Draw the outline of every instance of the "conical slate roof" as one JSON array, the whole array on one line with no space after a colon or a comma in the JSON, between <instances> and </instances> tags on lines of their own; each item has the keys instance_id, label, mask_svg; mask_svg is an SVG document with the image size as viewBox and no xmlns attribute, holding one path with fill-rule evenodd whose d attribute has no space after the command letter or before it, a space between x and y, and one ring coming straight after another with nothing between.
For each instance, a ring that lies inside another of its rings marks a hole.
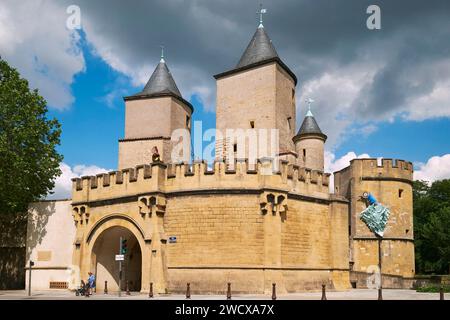
<instances>
[{"instance_id":1,"label":"conical slate roof","mask_svg":"<svg viewBox=\"0 0 450 320\"><path fill-rule=\"evenodd\" d=\"M166 93L171 93L181 98L182 96L168 68L163 58L161 60L154 71L146 85L142 91L137 95L146 95Z\"/></svg>"},{"instance_id":2,"label":"conical slate roof","mask_svg":"<svg viewBox=\"0 0 450 320\"><path fill-rule=\"evenodd\" d=\"M294 138L295 140L302 137L309 135L313 135L318 136L326 140L327 136L323 134L314 117L311 112L312 111L308 111L302 124L297 134Z\"/></svg>"},{"instance_id":3,"label":"conical slate roof","mask_svg":"<svg viewBox=\"0 0 450 320\"><path fill-rule=\"evenodd\" d=\"M124 97L124 101L144 99L166 96L171 96L179 100L191 109L192 113L194 111L193 107L190 102L186 101L182 96L167 66L163 57L161 59L147 83L142 91L136 94L130 96Z\"/></svg>"},{"instance_id":4,"label":"conical slate roof","mask_svg":"<svg viewBox=\"0 0 450 320\"><path fill-rule=\"evenodd\" d=\"M276 50L264 28L261 24L257 29L235 68L215 75L213 76L217 79L239 72L273 62L276 62L280 66L291 76L296 86L297 82L297 79L294 73L283 62L279 57Z\"/></svg>"},{"instance_id":5,"label":"conical slate roof","mask_svg":"<svg viewBox=\"0 0 450 320\"><path fill-rule=\"evenodd\" d=\"M247 66L255 63L274 58L278 58L278 55L274 47L263 26L258 27L240 60L236 67L239 68Z\"/></svg>"}]
</instances>

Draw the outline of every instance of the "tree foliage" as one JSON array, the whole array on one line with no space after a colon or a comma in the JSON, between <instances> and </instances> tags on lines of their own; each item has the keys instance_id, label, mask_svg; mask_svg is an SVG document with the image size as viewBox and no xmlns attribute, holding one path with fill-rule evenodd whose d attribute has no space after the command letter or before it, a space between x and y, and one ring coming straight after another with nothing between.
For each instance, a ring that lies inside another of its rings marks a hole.
<instances>
[{"instance_id":1,"label":"tree foliage","mask_svg":"<svg viewBox=\"0 0 450 320\"><path fill-rule=\"evenodd\" d=\"M46 101L39 94L37 90L30 90L27 80L21 78L19 73L6 62L0 58L0 213L5 214L9 213L14 214L25 212L30 202L38 200L48 194L54 188L54 180L61 172L58 166L63 157L56 151L56 147L60 142L61 127L57 119L48 119Z\"/></svg>"},{"instance_id":2,"label":"tree foliage","mask_svg":"<svg viewBox=\"0 0 450 320\"><path fill-rule=\"evenodd\" d=\"M445 274L449 273L450 263L450 179L436 181L429 187L425 181L415 181L413 186L414 208L414 224L416 257L416 273L426 273Z\"/></svg>"}]
</instances>

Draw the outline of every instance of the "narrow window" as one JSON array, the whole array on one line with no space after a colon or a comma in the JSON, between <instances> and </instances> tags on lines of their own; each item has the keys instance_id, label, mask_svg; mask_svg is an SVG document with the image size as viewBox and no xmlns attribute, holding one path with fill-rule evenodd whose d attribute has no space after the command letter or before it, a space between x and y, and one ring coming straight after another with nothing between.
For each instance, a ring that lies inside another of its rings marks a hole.
<instances>
[{"instance_id":1,"label":"narrow window","mask_svg":"<svg viewBox=\"0 0 450 320\"><path fill-rule=\"evenodd\" d=\"M306 157L306 149L303 149L303 157Z\"/></svg>"},{"instance_id":2,"label":"narrow window","mask_svg":"<svg viewBox=\"0 0 450 320\"><path fill-rule=\"evenodd\" d=\"M237 146L236 142L233 146L233 151L236 152L237 152Z\"/></svg>"},{"instance_id":3,"label":"narrow window","mask_svg":"<svg viewBox=\"0 0 450 320\"><path fill-rule=\"evenodd\" d=\"M403 189L399 189L398 194L399 198L402 198Z\"/></svg>"},{"instance_id":4,"label":"narrow window","mask_svg":"<svg viewBox=\"0 0 450 320\"><path fill-rule=\"evenodd\" d=\"M288 117L287 120L287 122L289 130L291 130L291 117Z\"/></svg>"},{"instance_id":5,"label":"narrow window","mask_svg":"<svg viewBox=\"0 0 450 320\"><path fill-rule=\"evenodd\" d=\"M255 121L250 121L250 126L253 130L255 127Z\"/></svg>"},{"instance_id":6,"label":"narrow window","mask_svg":"<svg viewBox=\"0 0 450 320\"><path fill-rule=\"evenodd\" d=\"M186 116L186 126L189 130L190 128L190 117L188 116Z\"/></svg>"},{"instance_id":7,"label":"narrow window","mask_svg":"<svg viewBox=\"0 0 450 320\"><path fill-rule=\"evenodd\" d=\"M295 97L295 91L296 90L292 89L292 98L294 101Z\"/></svg>"}]
</instances>

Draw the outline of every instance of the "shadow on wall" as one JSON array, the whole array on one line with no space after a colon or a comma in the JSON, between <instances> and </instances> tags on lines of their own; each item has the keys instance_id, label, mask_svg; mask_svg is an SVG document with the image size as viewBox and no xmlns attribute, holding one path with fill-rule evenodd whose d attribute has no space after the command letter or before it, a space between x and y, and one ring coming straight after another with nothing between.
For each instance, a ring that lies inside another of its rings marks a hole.
<instances>
[{"instance_id":1,"label":"shadow on wall","mask_svg":"<svg viewBox=\"0 0 450 320\"><path fill-rule=\"evenodd\" d=\"M46 227L49 218L55 211L55 202L45 201L31 204L29 209L34 213L28 217L28 213L12 214L0 214L0 290L15 289L25 289L25 266L32 251L42 240L46 233Z\"/></svg>"},{"instance_id":2,"label":"shadow on wall","mask_svg":"<svg viewBox=\"0 0 450 320\"><path fill-rule=\"evenodd\" d=\"M48 223L49 217L56 212L56 207L54 201L45 201L41 202L33 203L30 208L33 214L30 214L28 218L27 228L26 243L26 261L29 260L32 252L36 247L37 245L41 244L43 239L47 233L46 227Z\"/></svg>"}]
</instances>

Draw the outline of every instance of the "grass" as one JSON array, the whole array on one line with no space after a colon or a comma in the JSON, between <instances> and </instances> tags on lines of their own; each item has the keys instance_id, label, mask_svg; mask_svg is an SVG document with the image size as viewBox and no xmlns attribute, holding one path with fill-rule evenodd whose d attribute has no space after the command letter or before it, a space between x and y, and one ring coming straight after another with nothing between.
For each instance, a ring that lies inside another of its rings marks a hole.
<instances>
[{"instance_id":1,"label":"grass","mask_svg":"<svg viewBox=\"0 0 450 320\"><path fill-rule=\"evenodd\" d=\"M419 292L436 293L440 292L440 285L434 284L436 285L428 285L421 287L417 288L416 291ZM450 291L450 285L442 285L444 292L449 293Z\"/></svg>"}]
</instances>

